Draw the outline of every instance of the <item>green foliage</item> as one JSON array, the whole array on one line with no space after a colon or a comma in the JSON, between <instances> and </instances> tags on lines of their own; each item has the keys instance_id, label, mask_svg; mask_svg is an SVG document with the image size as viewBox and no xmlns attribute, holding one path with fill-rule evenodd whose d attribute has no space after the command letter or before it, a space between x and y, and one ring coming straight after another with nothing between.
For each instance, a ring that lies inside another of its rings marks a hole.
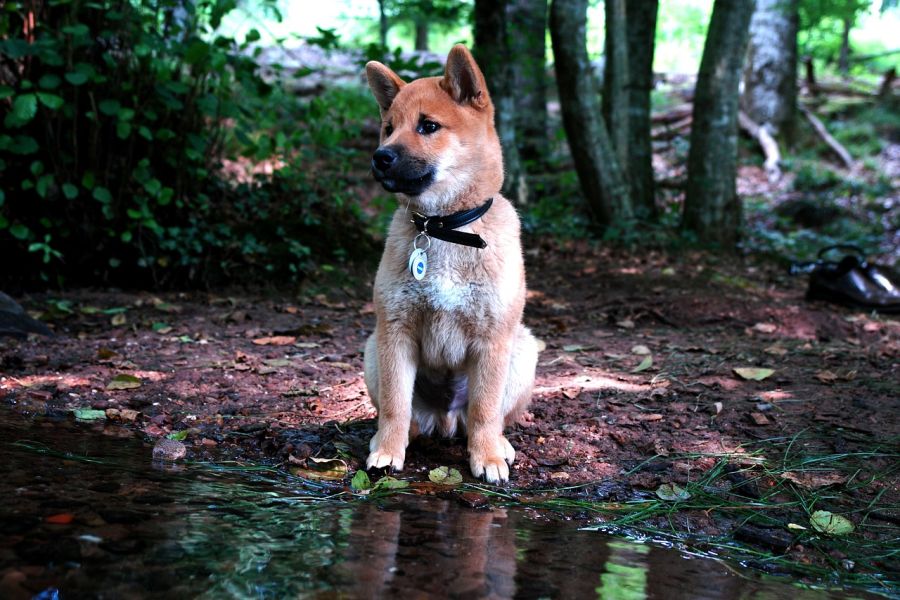
<instances>
[{"instance_id":1,"label":"green foliage","mask_svg":"<svg viewBox=\"0 0 900 600\"><path fill-rule=\"evenodd\" d=\"M249 43L260 37L251 30L242 42L214 33L223 16L235 8L235 0L178 0L70 2L55 0L32 12L29 4L8 2L0 14L0 65L9 76L0 87L0 233L0 252L12 266L5 276L28 282L38 275L46 281L95 282L99 280L145 285L224 278L238 266L250 266L249 273L299 279L316 267L321 251L329 261L346 255L343 242L320 234L322 225L352 229L358 217L344 203L344 174L352 154L341 145L358 134L363 105L360 95L340 91L309 101L301 101L278 85L281 70L276 64L271 77L263 79ZM283 169L270 179L247 177L238 187L222 181L223 159L241 162L267 160Z\"/></svg>"},{"instance_id":2,"label":"green foliage","mask_svg":"<svg viewBox=\"0 0 900 600\"><path fill-rule=\"evenodd\" d=\"M841 47L845 23L853 25L861 13L871 6L870 0L800 0L798 7L799 18L798 47L801 56L809 56L827 63L836 62Z\"/></svg>"},{"instance_id":3,"label":"green foliage","mask_svg":"<svg viewBox=\"0 0 900 600\"><path fill-rule=\"evenodd\" d=\"M456 30L460 25L468 22L470 18L472 9L472 3L458 0L381 0L390 27L400 29L400 36L414 41L416 25L425 24L428 30L429 38Z\"/></svg>"},{"instance_id":4,"label":"green foliage","mask_svg":"<svg viewBox=\"0 0 900 600\"><path fill-rule=\"evenodd\" d=\"M425 57L412 55L405 57L402 48L398 46L392 52L378 44L373 43L366 45L364 53L364 59L359 62L361 68L368 61L375 60L383 63L407 81L425 77L438 76L443 74L443 66L441 62L430 60Z\"/></svg>"}]
</instances>

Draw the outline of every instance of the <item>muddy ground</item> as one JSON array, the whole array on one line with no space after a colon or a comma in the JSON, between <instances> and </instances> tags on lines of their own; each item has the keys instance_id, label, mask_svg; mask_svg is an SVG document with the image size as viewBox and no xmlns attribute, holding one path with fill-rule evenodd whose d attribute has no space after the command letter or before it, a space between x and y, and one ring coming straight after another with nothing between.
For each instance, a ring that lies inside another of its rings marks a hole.
<instances>
[{"instance_id":1,"label":"muddy ground","mask_svg":"<svg viewBox=\"0 0 900 600\"><path fill-rule=\"evenodd\" d=\"M518 454L509 486L532 489L583 487L563 491L582 500L619 501L650 496L661 484L694 482L721 459L737 468L753 463L752 455L769 441L795 437L809 455L854 453L897 444L900 412L900 321L803 300L805 281L763 264L721 262L702 254L633 256L584 244L555 245L533 239L527 244L530 292L524 320L547 346L541 354L532 409L507 434ZM362 346L374 325L369 272L348 282L292 294L212 293L160 294L89 290L32 296L25 303L56 329L56 339L0 340L0 399L25 413L67 413L79 408L104 409L110 422L121 422L152 440L183 430L190 460L237 458L283 465L301 474L320 465L313 458L343 458L351 473L364 463L375 422L362 379ZM853 480L872 481L817 507L846 512L873 505L897 507L899 496L896 464L874 457ZM427 481L427 470L442 464L457 468L470 480L463 440L418 439L409 447L404 478ZM680 527L710 535L732 531L740 525L698 511L684 516ZM849 476L825 470L796 474L796 484L815 490L843 485ZM746 541L774 548L786 543L781 532L749 531ZM874 515L893 533L900 522L900 512L889 508ZM761 381L743 378L735 369L762 367L775 370ZM764 494L756 481L743 492L750 498ZM743 475L730 479L738 487Z\"/></svg>"}]
</instances>

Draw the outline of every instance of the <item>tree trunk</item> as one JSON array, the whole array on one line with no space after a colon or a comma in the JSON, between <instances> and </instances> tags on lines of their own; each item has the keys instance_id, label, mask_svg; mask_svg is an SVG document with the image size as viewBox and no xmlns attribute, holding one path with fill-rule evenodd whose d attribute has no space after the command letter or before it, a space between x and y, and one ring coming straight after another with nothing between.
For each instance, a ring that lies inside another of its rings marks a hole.
<instances>
[{"instance_id":1,"label":"tree trunk","mask_svg":"<svg viewBox=\"0 0 900 600\"><path fill-rule=\"evenodd\" d=\"M539 169L546 157L548 136L546 54L547 0L508 0L507 7L508 37L511 56L515 57L512 63L515 94L516 130L520 155L526 165L533 164Z\"/></svg>"},{"instance_id":2,"label":"tree trunk","mask_svg":"<svg viewBox=\"0 0 900 600\"><path fill-rule=\"evenodd\" d=\"M742 211L735 184L737 161L737 119L739 103L738 92L750 21L754 7L754 0L716 0L714 6L696 84L692 128L688 161L688 181L684 210L683 227L698 234L700 242L718 244L724 247L732 247L739 238Z\"/></svg>"},{"instance_id":3,"label":"tree trunk","mask_svg":"<svg viewBox=\"0 0 900 600\"><path fill-rule=\"evenodd\" d=\"M603 116L621 167L626 178L628 178L629 104L628 84L629 80L628 47L627 41L625 0L604 0L605 18L605 60L602 102Z\"/></svg>"},{"instance_id":4,"label":"tree trunk","mask_svg":"<svg viewBox=\"0 0 900 600\"><path fill-rule=\"evenodd\" d=\"M807 91L810 95L817 96L819 92L818 86L815 74L814 62L812 56L805 56L803 59L805 78L805 83Z\"/></svg>"},{"instance_id":5,"label":"tree trunk","mask_svg":"<svg viewBox=\"0 0 900 600\"><path fill-rule=\"evenodd\" d=\"M792 140L797 102L797 52L798 0L758 0L750 25L748 49L744 74L744 88L741 104L748 116L775 137L788 143Z\"/></svg>"},{"instance_id":6,"label":"tree trunk","mask_svg":"<svg viewBox=\"0 0 900 600\"><path fill-rule=\"evenodd\" d=\"M653 66L658 0L629 0L627 7L627 31L629 76L628 97L629 133L628 150L629 180L635 212L640 218L652 220L656 218L654 175L652 161L651 116L651 92L654 86Z\"/></svg>"},{"instance_id":7,"label":"tree trunk","mask_svg":"<svg viewBox=\"0 0 900 600\"><path fill-rule=\"evenodd\" d=\"M853 22L852 17L844 17L843 24L842 42L840 49L838 66L841 74L846 77L849 72L849 37Z\"/></svg>"},{"instance_id":8,"label":"tree trunk","mask_svg":"<svg viewBox=\"0 0 900 600\"><path fill-rule=\"evenodd\" d=\"M382 48L387 48L387 38L389 27L385 4L386 0L378 0L379 12L379 40Z\"/></svg>"},{"instance_id":9,"label":"tree trunk","mask_svg":"<svg viewBox=\"0 0 900 600\"><path fill-rule=\"evenodd\" d=\"M605 226L633 217L627 185L599 110L594 75L586 52L586 13L588 0L553 0L550 12L550 30L564 127L583 193L596 224Z\"/></svg>"},{"instance_id":10,"label":"tree trunk","mask_svg":"<svg viewBox=\"0 0 900 600\"><path fill-rule=\"evenodd\" d=\"M519 206L528 202L528 188L518 150L515 126L515 92L506 25L506 0L476 0L473 11L474 23L474 55L485 76L495 109L495 124L502 146L505 176L502 193Z\"/></svg>"},{"instance_id":11,"label":"tree trunk","mask_svg":"<svg viewBox=\"0 0 900 600\"><path fill-rule=\"evenodd\" d=\"M428 38L428 23L425 19L415 20L415 49L418 51L429 51Z\"/></svg>"}]
</instances>

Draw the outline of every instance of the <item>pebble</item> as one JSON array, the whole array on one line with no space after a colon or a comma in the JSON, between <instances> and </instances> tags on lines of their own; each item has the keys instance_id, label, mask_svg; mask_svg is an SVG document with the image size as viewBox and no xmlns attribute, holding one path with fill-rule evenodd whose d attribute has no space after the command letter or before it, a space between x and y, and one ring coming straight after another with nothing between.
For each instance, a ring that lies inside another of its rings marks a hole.
<instances>
[{"instance_id":1,"label":"pebble","mask_svg":"<svg viewBox=\"0 0 900 600\"><path fill-rule=\"evenodd\" d=\"M153 449L153 457L155 460L176 461L186 456L186 447L182 442L165 438L161 438L156 444Z\"/></svg>"}]
</instances>

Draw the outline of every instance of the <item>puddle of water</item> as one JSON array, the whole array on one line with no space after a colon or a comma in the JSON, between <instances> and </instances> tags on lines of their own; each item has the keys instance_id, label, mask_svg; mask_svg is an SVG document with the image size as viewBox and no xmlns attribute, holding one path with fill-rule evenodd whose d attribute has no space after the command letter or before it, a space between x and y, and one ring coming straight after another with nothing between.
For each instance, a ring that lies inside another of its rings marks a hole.
<instances>
[{"instance_id":1,"label":"puddle of water","mask_svg":"<svg viewBox=\"0 0 900 600\"><path fill-rule=\"evenodd\" d=\"M576 523L547 518L527 509L472 510L445 499L404 496L350 503L313 497L309 491L242 472L223 471L204 466L161 469L150 462L150 448L121 429L46 420L26 420L0 409L0 598L205 598L386 597L692 599L761 599L861 598L869 595L804 589L785 580L742 571L721 562L579 529ZM34 452L16 443L21 441L97 460L93 462Z\"/></svg>"}]
</instances>

